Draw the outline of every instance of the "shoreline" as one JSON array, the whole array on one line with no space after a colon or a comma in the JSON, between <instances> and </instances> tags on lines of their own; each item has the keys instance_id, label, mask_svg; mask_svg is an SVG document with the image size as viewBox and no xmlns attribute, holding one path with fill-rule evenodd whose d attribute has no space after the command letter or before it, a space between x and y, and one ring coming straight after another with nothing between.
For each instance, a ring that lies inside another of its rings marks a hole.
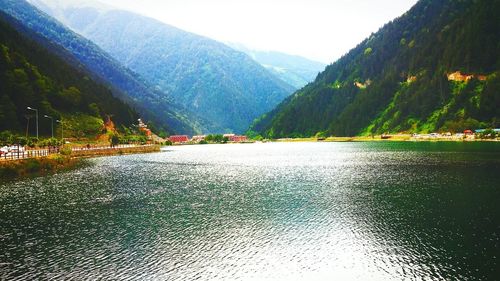
<instances>
[{"instance_id":1,"label":"shoreline","mask_svg":"<svg viewBox=\"0 0 500 281\"><path fill-rule=\"evenodd\" d=\"M159 152L161 151L161 145L152 145L150 146L130 147L126 148L94 150L90 150L72 151L69 155L58 154L54 154L44 157L22 159L7 161L0 161L0 179L2 182L50 175L59 172L74 170L86 165L86 160L92 158L111 156L137 154L141 154Z\"/></svg>"},{"instance_id":2,"label":"shoreline","mask_svg":"<svg viewBox=\"0 0 500 281\"><path fill-rule=\"evenodd\" d=\"M161 145L148 145L146 146L139 146L115 148L103 149L90 149L74 150L70 153L72 158L89 158L109 156L119 155L140 154L159 152L161 151Z\"/></svg>"},{"instance_id":3,"label":"shoreline","mask_svg":"<svg viewBox=\"0 0 500 281\"><path fill-rule=\"evenodd\" d=\"M160 152L162 146L158 145L143 146L92 150L78 150L66 155L60 154L54 154L44 157L33 158L8 161L0 161L0 181L9 181L49 175L70 170L76 169L85 165L87 159L100 157L151 153ZM500 142L500 139L479 139L469 138L461 139L445 137L418 139L408 135L393 135L389 138L383 140L381 136L335 137L330 137L322 139L314 138L286 138L247 142L244 144L273 142L280 143L291 142L289 143L300 142L448 142L461 143L494 142ZM176 144L180 146L187 144ZM199 144L188 144L191 145L201 145Z\"/></svg>"},{"instance_id":4,"label":"shoreline","mask_svg":"<svg viewBox=\"0 0 500 281\"><path fill-rule=\"evenodd\" d=\"M86 165L86 161L81 158L75 158L59 154L55 154L45 157L34 158L0 162L0 179L4 182L28 178L32 178L54 174L58 172L70 171Z\"/></svg>"},{"instance_id":5,"label":"shoreline","mask_svg":"<svg viewBox=\"0 0 500 281\"><path fill-rule=\"evenodd\" d=\"M441 137L431 138L415 138L409 135L394 135L386 139L382 139L381 136L377 136L371 137L372 136L342 137L330 137L322 139L314 138L315 137L307 138L283 138L279 139L267 140L265 141L272 142L500 142L500 139L490 139L462 138L458 139L458 138Z\"/></svg>"}]
</instances>

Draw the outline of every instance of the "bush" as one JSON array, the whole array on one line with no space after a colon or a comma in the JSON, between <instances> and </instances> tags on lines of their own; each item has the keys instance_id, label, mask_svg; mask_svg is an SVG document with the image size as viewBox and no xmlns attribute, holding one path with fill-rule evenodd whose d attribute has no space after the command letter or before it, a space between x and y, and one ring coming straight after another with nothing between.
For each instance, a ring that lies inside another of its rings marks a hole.
<instances>
[{"instance_id":1,"label":"bush","mask_svg":"<svg viewBox=\"0 0 500 281\"><path fill-rule=\"evenodd\" d=\"M119 141L121 144L140 143L145 143L147 142L147 138L145 136L141 135L125 135L127 136L123 136L119 137Z\"/></svg>"},{"instance_id":2,"label":"bush","mask_svg":"<svg viewBox=\"0 0 500 281\"><path fill-rule=\"evenodd\" d=\"M111 146L114 146L119 144L120 143L120 139L118 135L113 133L112 132L109 136L109 141Z\"/></svg>"},{"instance_id":3,"label":"bush","mask_svg":"<svg viewBox=\"0 0 500 281\"><path fill-rule=\"evenodd\" d=\"M32 137L30 138L28 138L27 142L27 146L31 148L37 147L36 146L36 144L38 140L36 138Z\"/></svg>"},{"instance_id":4,"label":"bush","mask_svg":"<svg viewBox=\"0 0 500 281\"><path fill-rule=\"evenodd\" d=\"M26 163L26 171L30 173L35 173L39 171L40 171L41 167L40 161L36 159L28 159Z\"/></svg>"},{"instance_id":5,"label":"bush","mask_svg":"<svg viewBox=\"0 0 500 281\"><path fill-rule=\"evenodd\" d=\"M480 133L479 137L482 139L495 139L497 137L497 133L493 130L491 129L487 129Z\"/></svg>"},{"instance_id":6,"label":"bush","mask_svg":"<svg viewBox=\"0 0 500 281\"><path fill-rule=\"evenodd\" d=\"M217 135L210 135L206 136L205 140L208 142L219 143L227 143L229 139L227 137L223 137L223 135L219 134L215 134Z\"/></svg>"},{"instance_id":7,"label":"bush","mask_svg":"<svg viewBox=\"0 0 500 281\"><path fill-rule=\"evenodd\" d=\"M54 154L49 157L49 159L53 160L58 164L60 165L64 163L66 158L62 155L58 154Z\"/></svg>"},{"instance_id":8,"label":"bush","mask_svg":"<svg viewBox=\"0 0 500 281\"><path fill-rule=\"evenodd\" d=\"M72 151L70 147L62 147L60 150L60 154L63 155L68 156L72 154Z\"/></svg>"},{"instance_id":9,"label":"bush","mask_svg":"<svg viewBox=\"0 0 500 281\"><path fill-rule=\"evenodd\" d=\"M260 135L258 135L252 138L252 139L256 141L262 141L264 138Z\"/></svg>"},{"instance_id":10,"label":"bush","mask_svg":"<svg viewBox=\"0 0 500 281\"><path fill-rule=\"evenodd\" d=\"M327 137L327 133L323 131L319 131L321 132L316 133L315 138L320 139L325 139Z\"/></svg>"},{"instance_id":11,"label":"bush","mask_svg":"<svg viewBox=\"0 0 500 281\"><path fill-rule=\"evenodd\" d=\"M11 138L12 134L10 131L4 131L0 133L0 146L10 145L9 140Z\"/></svg>"}]
</instances>

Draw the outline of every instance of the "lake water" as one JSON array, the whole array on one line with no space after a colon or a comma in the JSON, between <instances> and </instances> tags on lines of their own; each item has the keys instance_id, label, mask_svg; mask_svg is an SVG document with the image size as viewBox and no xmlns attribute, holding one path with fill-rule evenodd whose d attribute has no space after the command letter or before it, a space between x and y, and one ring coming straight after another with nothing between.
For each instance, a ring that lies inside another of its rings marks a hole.
<instances>
[{"instance_id":1,"label":"lake water","mask_svg":"<svg viewBox=\"0 0 500 281\"><path fill-rule=\"evenodd\" d=\"M275 143L240 145L215 145L168 147L161 153L100 158L89 160L93 165L78 170L46 177L0 184L0 280L58 279L183 280L486 280L500 279L500 143L380 143Z\"/></svg>"}]
</instances>

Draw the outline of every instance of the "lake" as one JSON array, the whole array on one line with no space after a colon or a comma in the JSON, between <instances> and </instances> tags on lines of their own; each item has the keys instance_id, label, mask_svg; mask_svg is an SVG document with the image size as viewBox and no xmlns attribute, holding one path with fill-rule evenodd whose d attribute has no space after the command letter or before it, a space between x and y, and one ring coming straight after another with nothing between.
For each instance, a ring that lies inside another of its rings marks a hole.
<instances>
[{"instance_id":1,"label":"lake","mask_svg":"<svg viewBox=\"0 0 500 281\"><path fill-rule=\"evenodd\" d=\"M363 143L273 143L234 145L208 145L167 147L160 153L90 159L91 165L77 170L44 177L0 184L0 280L59 279L188 280L494 280L500 275L500 143L367 142Z\"/></svg>"}]
</instances>

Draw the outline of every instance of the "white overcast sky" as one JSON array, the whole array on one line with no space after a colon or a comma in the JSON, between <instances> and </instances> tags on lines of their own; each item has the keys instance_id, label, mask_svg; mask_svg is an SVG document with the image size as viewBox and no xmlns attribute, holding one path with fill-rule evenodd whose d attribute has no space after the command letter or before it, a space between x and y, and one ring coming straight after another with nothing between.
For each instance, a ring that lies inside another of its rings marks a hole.
<instances>
[{"instance_id":1,"label":"white overcast sky","mask_svg":"<svg viewBox=\"0 0 500 281\"><path fill-rule=\"evenodd\" d=\"M274 50L292 54L299 55L326 63L333 62L386 23L408 11L418 0L139 0L99 0L110 5L129 10L152 17L185 30L212 38L218 41L240 43L252 48L262 50Z\"/></svg>"}]
</instances>

